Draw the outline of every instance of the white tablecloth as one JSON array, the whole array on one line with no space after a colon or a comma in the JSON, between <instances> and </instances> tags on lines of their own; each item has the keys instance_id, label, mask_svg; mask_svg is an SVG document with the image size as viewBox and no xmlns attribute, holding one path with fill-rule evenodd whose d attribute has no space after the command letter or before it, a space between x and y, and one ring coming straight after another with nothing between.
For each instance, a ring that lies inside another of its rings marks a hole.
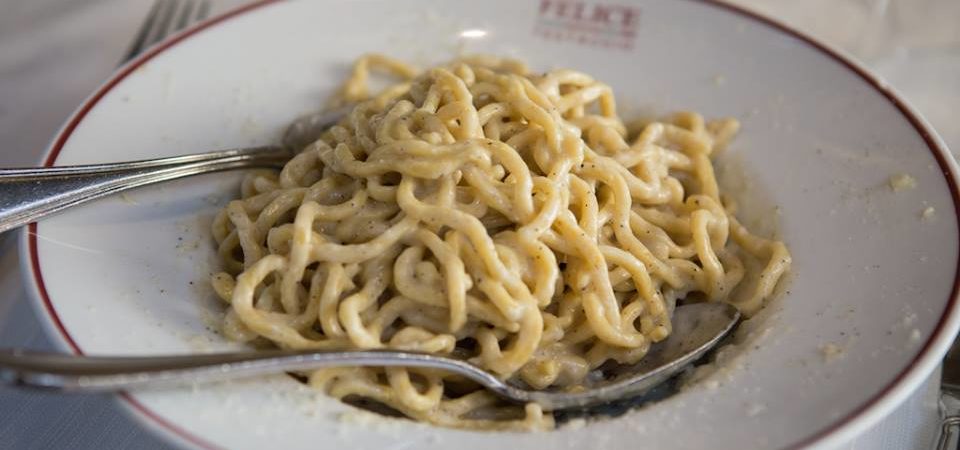
<instances>
[{"instance_id":1,"label":"white tablecloth","mask_svg":"<svg viewBox=\"0 0 960 450\"><path fill-rule=\"evenodd\" d=\"M0 167L32 165L70 112L113 70L150 6L152 1L106 0L0 0ZM960 152L960 122L953 113L960 100L960 0L735 0L739 3L780 19L858 57L900 91L932 123L950 147ZM66 448L73 449L159 449L169 447L126 415L110 396L67 396L0 388L0 449ZM921 449L929 446L935 430L938 373L892 415L869 432L840 448L847 449ZM0 234L0 346L43 349L52 347L40 329L22 286L15 240ZM214 13L242 3L237 0L214 0Z\"/></svg>"}]
</instances>

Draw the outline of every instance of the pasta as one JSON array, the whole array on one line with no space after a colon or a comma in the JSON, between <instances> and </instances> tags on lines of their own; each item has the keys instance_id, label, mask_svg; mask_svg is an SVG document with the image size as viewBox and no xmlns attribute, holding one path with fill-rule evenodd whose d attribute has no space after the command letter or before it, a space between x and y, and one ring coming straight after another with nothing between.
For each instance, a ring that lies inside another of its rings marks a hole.
<instances>
[{"instance_id":1,"label":"pasta","mask_svg":"<svg viewBox=\"0 0 960 450\"><path fill-rule=\"evenodd\" d=\"M338 100L356 105L345 119L303 149L279 172L254 172L242 182L241 195L218 214L212 227L224 268L212 278L215 290L228 305L223 330L231 339L295 349L403 349L456 355L470 360L492 372L539 389L575 389L589 373L609 361L633 363L671 333L671 314L678 301L726 301L750 315L761 307L791 263L785 244L753 235L736 220L733 202L721 196L710 157L727 144L740 126L732 118L708 122L695 113L680 113L666 121L645 123L633 134L617 115L612 88L583 73L562 69L537 75L515 60L471 56L421 72L380 54L360 57ZM412 418L446 426L492 429L543 429L553 427L552 416L533 403L522 409L505 405L468 381L438 371L397 368L349 368L311 372L308 383L336 397L370 399ZM385 72L404 80L372 96L367 85L371 71Z\"/></svg>"}]
</instances>

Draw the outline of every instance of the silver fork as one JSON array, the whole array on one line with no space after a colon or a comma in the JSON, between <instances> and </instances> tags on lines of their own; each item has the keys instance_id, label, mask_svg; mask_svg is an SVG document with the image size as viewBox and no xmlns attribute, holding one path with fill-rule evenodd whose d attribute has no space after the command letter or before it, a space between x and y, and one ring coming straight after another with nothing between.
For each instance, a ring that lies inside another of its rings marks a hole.
<instances>
[{"instance_id":1,"label":"silver fork","mask_svg":"<svg viewBox=\"0 0 960 450\"><path fill-rule=\"evenodd\" d=\"M346 108L304 116L289 127L280 145L233 149L140 161L71 166L0 169L0 233L16 228L62 210L88 201L134 188L204 173L245 168L264 167L280 168L293 156L295 151L316 140L320 134L345 115Z\"/></svg>"},{"instance_id":2,"label":"silver fork","mask_svg":"<svg viewBox=\"0 0 960 450\"><path fill-rule=\"evenodd\" d=\"M167 37L189 26L206 18L210 11L210 0L156 0L138 30L127 51L118 64L122 65L135 57L151 46L162 41ZM8 229L0 227L0 246L6 243L6 235L1 234ZM3 202L0 202L0 209L3 209Z\"/></svg>"},{"instance_id":3,"label":"silver fork","mask_svg":"<svg viewBox=\"0 0 960 450\"><path fill-rule=\"evenodd\" d=\"M319 134L347 113L348 107L303 117L289 128L281 145L235 149L141 161L74 166L0 169L0 217L0 233L13 229L69 207L81 204L91 200L137 187L203 173L253 167L281 167L293 155L293 151L315 140ZM124 61L129 60L172 34L207 16L210 8L210 0L156 0L132 43Z\"/></svg>"},{"instance_id":4,"label":"silver fork","mask_svg":"<svg viewBox=\"0 0 960 450\"><path fill-rule=\"evenodd\" d=\"M210 0L156 0L145 18L122 60L121 64L132 59L151 46L162 41L167 37L187 27L206 18L210 10Z\"/></svg>"}]
</instances>

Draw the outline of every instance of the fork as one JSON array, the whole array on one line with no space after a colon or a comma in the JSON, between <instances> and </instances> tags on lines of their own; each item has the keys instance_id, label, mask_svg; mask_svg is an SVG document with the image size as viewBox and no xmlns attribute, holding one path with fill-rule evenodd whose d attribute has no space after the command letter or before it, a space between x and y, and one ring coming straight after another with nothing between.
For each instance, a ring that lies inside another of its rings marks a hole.
<instances>
[{"instance_id":1,"label":"fork","mask_svg":"<svg viewBox=\"0 0 960 450\"><path fill-rule=\"evenodd\" d=\"M0 234L62 210L88 201L134 188L195 175L227 170L261 167L281 168L300 149L319 138L322 132L340 120L352 105L339 109L311 114L298 119L287 129L281 144L268 146L233 149L139 161L72 166L62 166L35 168L0 168L0 208Z\"/></svg>"},{"instance_id":2,"label":"fork","mask_svg":"<svg viewBox=\"0 0 960 450\"><path fill-rule=\"evenodd\" d=\"M223 150L197 154L139 161L88 165L35 168L0 168L0 215L0 233L8 231L69 207L81 204L91 200L133 188L193 175L233 169L264 167L279 168L292 157L295 151L316 140L322 132L342 118L353 106L347 105L340 109L315 113L301 118L288 128L280 145ZM157 0L143 22L121 64L128 61L169 36L206 17L210 9L210 0Z\"/></svg>"},{"instance_id":3,"label":"fork","mask_svg":"<svg viewBox=\"0 0 960 450\"><path fill-rule=\"evenodd\" d=\"M34 168L0 168L0 191L5 192L0 198L0 233L8 231L69 207L128 189L203 173L244 168L265 167L280 168L293 155L293 151L314 141L320 133L345 115L350 105L340 109L308 115L295 122L288 130L281 145L223 150L205 153L139 161L89 165ZM156 0L121 63L128 61L172 34L207 16L210 8L210 0Z\"/></svg>"}]
</instances>

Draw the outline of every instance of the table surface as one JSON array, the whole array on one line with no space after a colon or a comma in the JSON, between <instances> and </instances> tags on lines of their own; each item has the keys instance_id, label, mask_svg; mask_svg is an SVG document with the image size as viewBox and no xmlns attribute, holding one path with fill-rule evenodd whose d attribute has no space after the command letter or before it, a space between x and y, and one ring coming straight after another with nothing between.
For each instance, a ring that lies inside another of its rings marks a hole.
<instances>
[{"instance_id":1,"label":"table surface","mask_svg":"<svg viewBox=\"0 0 960 450\"><path fill-rule=\"evenodd\" d=\"M82 2L62 0L0 0L0 93L0 167L33 166L55 132L76 106L114 69L153 1L149 0L89 0ZM734 0L738 3L785 22L858 58L902 93L929 121L954 151L960 151L960 123L954 119L952 108L960 102L960 0ZM0 448L143 449L164 449L170 446L138 425L111 396L66 396L0 387ZM930 446L937 423L937 372L910 399L870 431L839 448L846 449L921 449ZM21 282L16 240L12 235L0 235L0 347L53 348L49 340L44 336ZM244 2L236 0L213 0L214 14Z\"/></svg>"}]
</instances>

